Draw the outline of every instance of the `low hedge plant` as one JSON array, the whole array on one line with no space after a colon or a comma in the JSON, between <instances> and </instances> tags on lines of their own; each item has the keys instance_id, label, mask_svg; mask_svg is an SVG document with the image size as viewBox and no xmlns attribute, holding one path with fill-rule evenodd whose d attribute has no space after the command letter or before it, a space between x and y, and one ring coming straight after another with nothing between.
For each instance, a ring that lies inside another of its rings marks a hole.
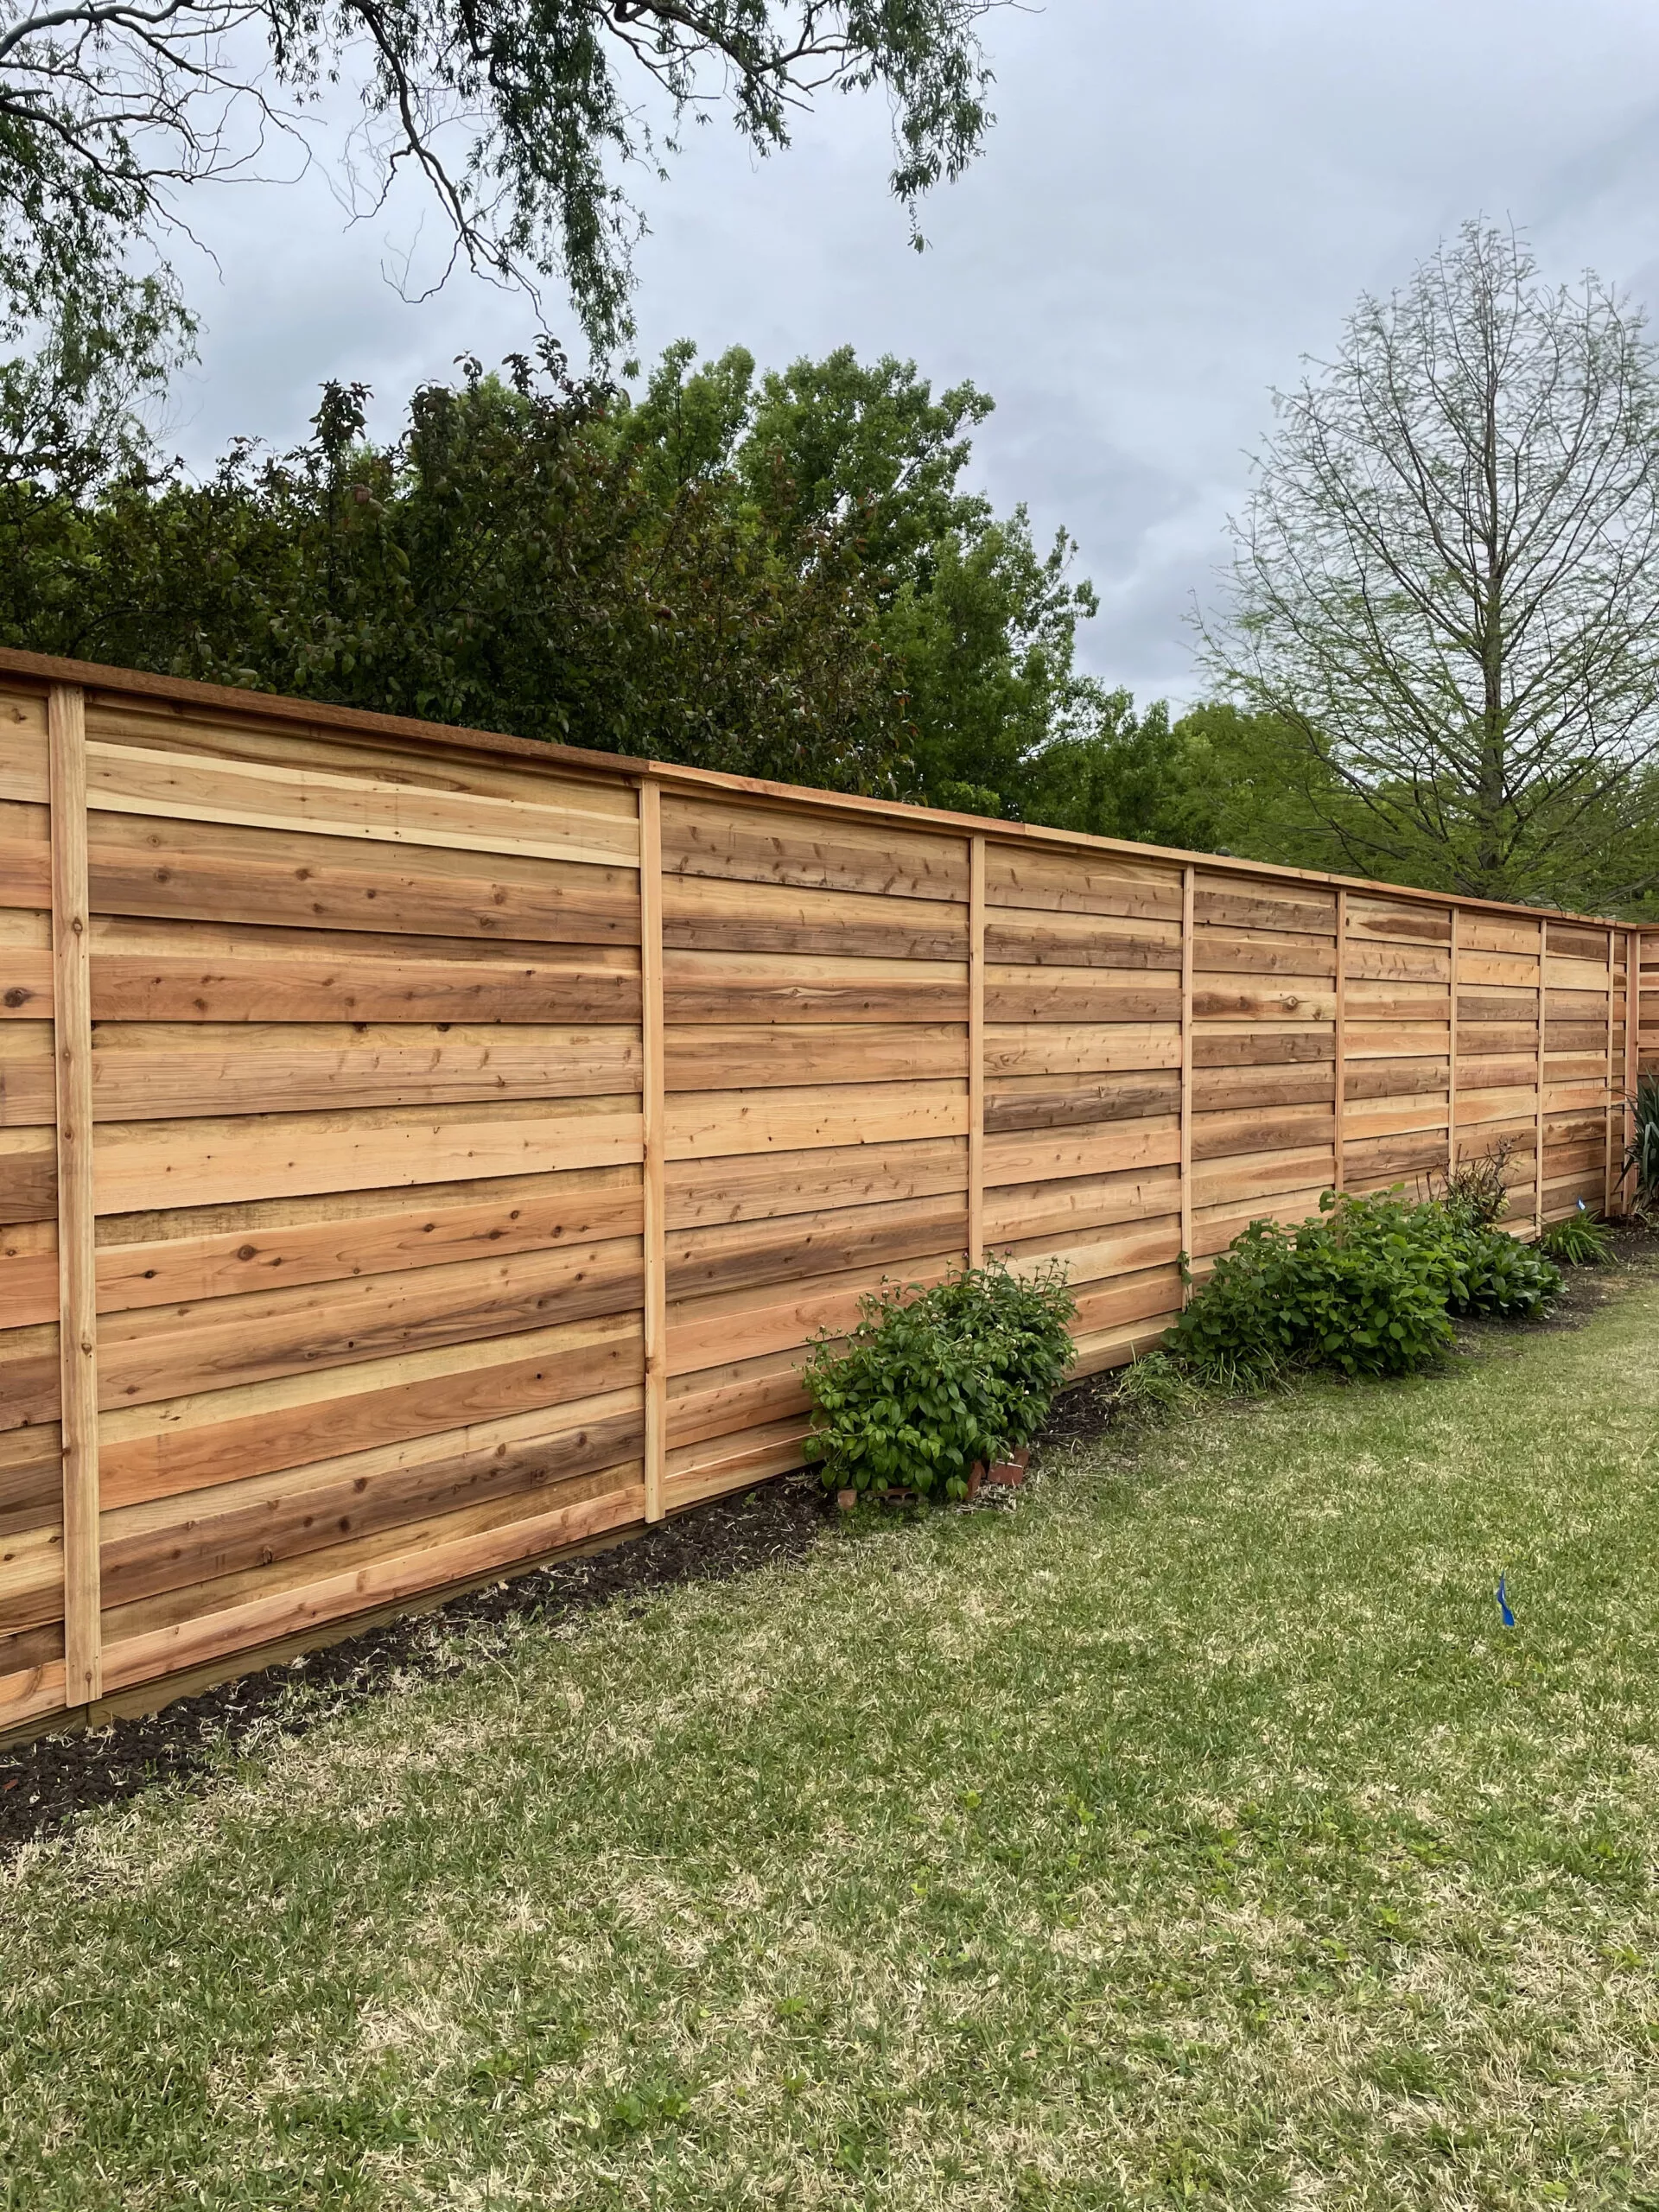
<instances>
[{"instance_id":1,"label":"low hedge plant","mask_svg":"<svg viewBox=\"0 0 1659 2212\"><path fill-rule=\"evenodd\" d=\"M814 1408L807 1454L820 1462L824 1486L866 1494L902 1489L925 1499L963 1497L976 1462L987 1465L1030 1442L1041 1427L1072 1354L1067 1325L1077 1310L1058 1264L1025 1277L994 1260L981 1268L963 1269L931 1288L888 1284L860 1300L860 1320L844 1342L825 1334L817 1341L802 1374Z\"/></svg>"},{"instance_id":2,"label":"low hedge plant","mask_svg":"<svg viewBox=\"0 0 1659 2212\"><path fill-rule=\"evenodd\" d=\"M1560 1271L1535 1247L1522 1244L1454 1198L1411 1205L1394 1193L1347 1198L1326 1192L1319 1213L1293 1228L1266 1221L1253 1222L1217 1261L1212 1274L1195 1294L1173 1334L1175 1351L1203 1378L1255 1388L1292 1369L1327 1368L1351 1376L1401 1375L1429 1365L1451 1346L1452 1315L1488 1315L1515 1320L1538 1319L1561 1288Z\"/></svg>"}]
</instances>

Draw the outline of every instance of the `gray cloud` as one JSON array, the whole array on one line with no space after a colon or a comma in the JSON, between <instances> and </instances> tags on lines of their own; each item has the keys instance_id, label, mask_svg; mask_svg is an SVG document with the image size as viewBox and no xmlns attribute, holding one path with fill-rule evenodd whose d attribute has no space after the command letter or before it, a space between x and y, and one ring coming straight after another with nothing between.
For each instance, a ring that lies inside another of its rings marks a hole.
<instances>
[{"instance_id":1,"label":"gray cloud","mask_svg":"<svg viewBox=\"0 0 1659 2212\"><path fill-rule=\"evenodd\" d=\"M1068 525L1104 602L1085 646L1090 666L1147 696L1195 690L1185 611L1209 590L1274 385L1294 380L1300 355L1328 351L1358 290L1388 288L1465 216L1481 211L1527 226L1548 269L1567 276L1587 262L1646 298L1659 290L1659 16L1633 0L1400 0L1386 10L1322 0L1055 0L1046 10L991 16L999 125L973 172L923 210L930 251L917 257L885 189L886 113L872 102L832 100L786 156L756 161L718 130L693 130L671 184L639 183L652 227L640 251L642 349L688 335L712 353L741 341L767 364L841 344L912 357L940 385L970 377L999 402L978 442L978 475L1001 505L1027 499L1039 534ZM200 372L178 395L172 442L200 466L239 431L292 442L330 374L374 384L388 421L404 392L467 350L490 359L525 343L534 326L524 303L465 276L418 305L397 298L383 271L413 244L418 273L439 250L438 224L411 193L350 229L320 175L294 185L224 191L191 213L224 272L194 285L209 327Z\"/></svg>"}]
</instances>

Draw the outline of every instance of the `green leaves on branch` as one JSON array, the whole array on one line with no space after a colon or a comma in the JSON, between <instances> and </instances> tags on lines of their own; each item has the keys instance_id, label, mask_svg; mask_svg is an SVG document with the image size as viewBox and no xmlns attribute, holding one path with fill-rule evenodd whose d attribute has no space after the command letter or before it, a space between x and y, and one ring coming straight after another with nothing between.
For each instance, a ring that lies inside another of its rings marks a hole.
<instances>
[{"instance_id":1,"label":"green leaves on branch","mask_svg":"<svg viewBox=\"0 0 1659 2212\"><path fill-rule=\"evenodd\" d=\"M1040 1429L1072 1356L1067 1325L1077 1308L1058 1264L1023 1278L994 1260L980 1269L964 1269L931 1289L890 1285L861 1300L861 1319L842 1346L827 1334L817 1342L803 1375L815 1409L809 1453L822 1461L825 1486L865 1492L908 1489L926 1498L961 1498L975 1462L987 1464L1029 1443Z\"/></svg>"},{"instance_id":2,"label":"green leaves on branch","mask_svg":"<svg viewBox=\"0 0 1659 2212\"><path fill-rule=\"evenodd\" d=\"M684 117L723 109L738 133L761 153L787 145L791 117L830 89L883 94L893 117L892 191L909 208L935 182L962 172L988 130L988 70L976 33L990 0L177 0L155 10L102 0L39 0L14 10L0 39L0 283L56 285L67 269L105 276L129 264L135 241L165 232L192 184L238 171L253 147L273 133L307 142L307 110L326 87L340 85L359 105L358 174L345 172L344 187L362 209L379 206L400 168L421 178L448 224L454 257L517 282L563 277L588 337L602 353L628 330L632 245L642 223L620 182L630 166L662 175Z\"/></svg>"},{"instance_id":3,"label":"green leaves on branch","mask_svg":"<svg viewBox=\"0 0 1659 2212\"><path fill-rule=\"evenodd\" d=\"M1319 1213L1294 1228L1267 1221L1253 1222L1220 1256L1173 1333L1178 1353L1203 1377L1255 1388L1291 1370L1325 1368L1354 1377L1405 1374L1433 1363L1452 1343L1452 1315L1488 1315L1514 1321L1536 1319L1561 1289L1562 1277L1548 1258L1452 1204L1406 1204L1392 1195L1343 1198L1326 1192Z\"/></svg>"}]
</instances>

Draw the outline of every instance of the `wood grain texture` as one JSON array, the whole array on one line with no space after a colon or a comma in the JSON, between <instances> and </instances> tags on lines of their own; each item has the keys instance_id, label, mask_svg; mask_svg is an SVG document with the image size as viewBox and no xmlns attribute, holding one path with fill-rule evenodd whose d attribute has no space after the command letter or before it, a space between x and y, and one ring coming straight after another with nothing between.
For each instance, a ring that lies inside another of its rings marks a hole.
<instances>
[{"instance_id":1,"label":"wood grain texture","mask_svg":"<svg viewBox=\"0 0 1659 2212\"><path fill-rule=\"evenodd\" d=\"M655 1522L664 1516L667 1436L666 1399L668 1372L666 1351L667 1219L664 1173L668 1150L664 996L664 886L660 790L643 781L639 791L639 930L641 948L643 1100L642 1141L644 1467L646 1521Z\"/></svg>"},{"instance_id":2,"label":"wood grain texture","mask_svg":"<svg viewBox=\"0 0 1659 2212\"><path fill-rule=\"evenodd\" d=\"M815 1331L843 1332L883 1275L926 1281L985 1250L1064 1261L1078 1291L1078 1372L1097 1371L1152 1347L1182 1302L1178 1251L1204 1268L1250 1217L1302 1218L1333 1176L1357 1192L1412 1182L1511 1134L1516 1211L1537 1223L1615 1195L1612 1083L1659 1047L1659 950L1620 926L1491 906L638 764L580 763L520 746L109 677L89 703L85 1008L55 969L47 668L0 709L0 1700L63 1700L65 1498L58 1027L85 1031L97 1207L76 1264L95 1300L107 1684L200 1665L739 1487L798 1464L806 1411L798 1369Z\"/></svg>"},{"instance_id":3,"label":"wood grain texture","mask_svg":"<svg viewBox=\"0 0 1659 2212\"><path fill-rule=\"evenodd\" d=\"M102 1694L102 1653L100 1626L98 1325L96 1312L94 1152L92 1056L91 922L86 850L87 756L83 695L77 688L54 686L48 700L51 818L57 1177L56 1199L63 1499L61 1522L66 1700L79 1705Z\"/></svg>"},{"instance_id":4,"label":"wood grain texture","mask_svg":"<svg viewBox=\"0 0 1659 2212\"><path fill-rule=\"evenodd\" d=\"M985 1050L987 935L986 908L986 840L981 835L969 840L969 1000L967 1039L968 1108L966 1260L970 1268L982 1266L984 1257L985 1141L987 1128Z\"/></svg>"}]
</instances>

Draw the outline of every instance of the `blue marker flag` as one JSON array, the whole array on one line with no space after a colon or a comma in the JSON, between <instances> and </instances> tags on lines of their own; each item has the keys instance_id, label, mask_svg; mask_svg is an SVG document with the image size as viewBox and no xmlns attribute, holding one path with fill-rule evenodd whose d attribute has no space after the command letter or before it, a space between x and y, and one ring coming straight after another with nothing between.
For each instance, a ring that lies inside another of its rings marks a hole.
<instances>
[{"instance_id":1,"label":"blue marker flag","mask_svg":"<svg viewBox=\"0 0 1659 2212\"><path fill-rule=\"evenodd\" d=\"M1502 1573L1496 1593L1501 1613L1503 1625L1508 1629L1516 1625L1515 1616L1507 1600L1506 1589L1506 1574Z\"/></svg>"}]
</instances>

